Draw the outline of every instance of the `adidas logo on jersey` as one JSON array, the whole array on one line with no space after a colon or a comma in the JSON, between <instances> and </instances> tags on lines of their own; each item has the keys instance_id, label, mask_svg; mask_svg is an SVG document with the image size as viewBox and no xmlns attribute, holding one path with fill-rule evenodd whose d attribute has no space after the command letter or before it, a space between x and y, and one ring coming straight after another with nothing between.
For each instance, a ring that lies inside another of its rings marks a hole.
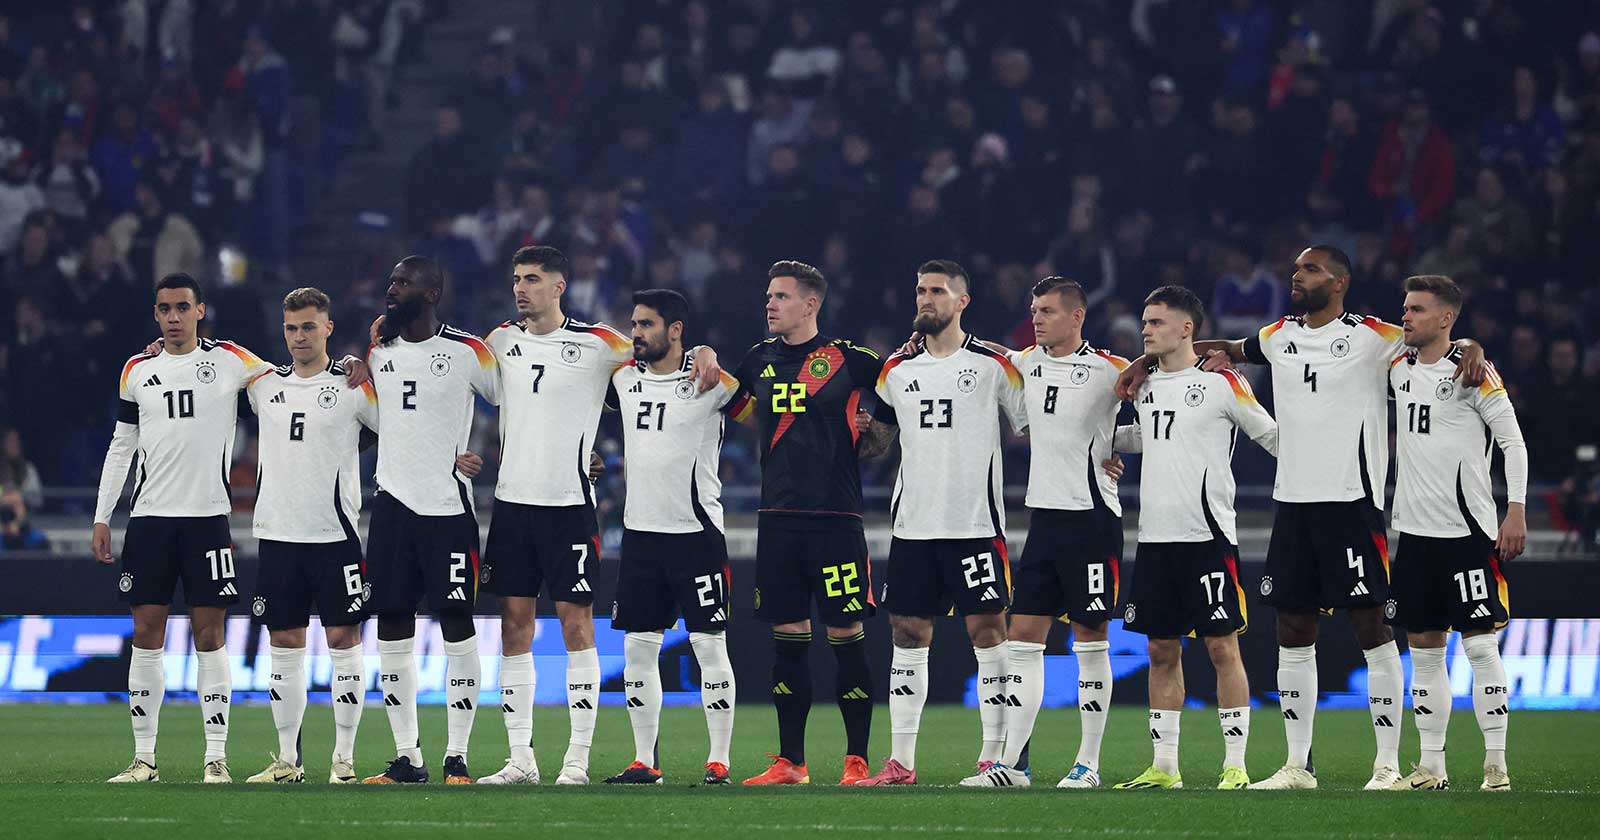
<instances>
[{"instance_id":1,"label":"adidas logo on jersey","mask_svg":"<svg viewBox=\"0 0 1600 840\"><path fill-rule=\"evenodd\" d=\"M1140 401L1142 405L1143 404L1153 404L1155 403L1153 392L1148 394Z\"/></svg>"},{"instance_id":2,"label":"adidas logo on jersey","mask_svg":"<svg viewBox=\"0 0 1600 840\"><path fill-rule=\"evenodd\" d=\"M761 378L772 378L776 376L776 374L771 364L768 364L764 369L760 375Z\"/></svg>"},{"instance_id":3,"label":"adidas logo on jersey","mask_svg":"<svg viewBox=\"0 0 1600 840\"><path fill-rule=\"evenodd\" d=\"M380 368L380 372L394 372L394 368L392 360L385 362L385 364Z\"/></svg>"},{"instance_id":4,"label":"adidas logo on jersey","mask_svg":"<svg viewBox=\"0 0 1600 840\"><path fill-rule=\"evenodd\" d=\"M642 393L642 383L637 382L628 389L628 393Z\"/></svg>"},{"instance_id":5,"label":"adidas logo on jersey","mask_svg":"<svg viewBox=\"0 0 1600 840\"><path fill-rule=\"evenodd\" d=\"M162 384L158 375L153 375L143 383L145 387L158 386Z\"/></svg>"},{"instance_id":6,"label":"adidas logo on jersey","mask_svg":"<svg viewBox=\"0 0 1600 840\"><path fill-rule=\"evenodd\" d=\"M1291 341L1286 346L1284 352L1286 354L1298 354L1298 350L1296 344Z\"/></svg>"},{"instance_id":7,"label":"adidas logo on jersey","mask_svg":"<svg viewBox=\"0 0 1600 840\"><path fill-rule=\"evenodd\" d=\"M279 391L268 403L277 404L281 404L286 403L286 397L285 392Z\"/></svg>"},{"instance_id":8,"label":"adidas logo on jersey","mask_svg":"<svg viewBox=\"0 0 1600 840\"><path fill-rule=\"evenodd\" d=\"M451 708L463 711L468 711L473 709L473 705L470 699L464 698L450 704L450 709Z\"/></svg>"},{"instance_id":9,"label":"adidas logo on jersey","mask_svg":"<svg viewBox=\"0 0 1600 840\"><path fill-rule=\"evenodd\" d=\"M1086 609L1089 611L1104 611L1106 608L1101 598L1096 596Z\"/></svg>"},{"instance_id":10,"label":"adidas logo on jersey","mask_svg":"<svg viewBox=\"0 0 1600 840\"><path fill-rule=\"evenodd\" d=\"M360 698L353 692L347 692L336 698L335 702L343 704L356 705L360 705Z\"/></svg>"},{"instance_id":11,"label":"adidas logo on jersey","mask_svg":"<svg viewBox=\"0 0 1600 840\"><path fill-rule=\"evenodd\" d=\"M998 598L998 594L994 588L991 585L990 587L986 587L979 600L993 600Z\"/></svg>"},{"instance_id":12,"label":"adidas logo on jersey","mask_svg":"<svg viewBox=\"0 0 1600 840\"><path fill-rule=\"evenodd\" d=\"M586 580L580 579L576 585L570 590L575 593L588 593L592 592L592 589Z\"/></svg>"},{"instance_id":13,"label":"adidas logo on jersey","mask_svg":"<svg viewBox=\"0 0 1600 840\"><path fill-rule=\"evenodd\" d=\"M710 704L707 704L705 708L709 710L718 711L724 711L731 710L732 707L726 699L720 699Z\"/></svg>"},{"instance_id":14,"label":"adidas logo on jersey","mask_svg":"<svg viewBox=\"0 0 1600 840\"><path fill-rule=\"evenodd\" d=\"M905 393L920 392L920 385L918 381L914 379L910 384L905 387L904 391Z\"/></svg>"},{"instance_id":15,"label":"adidas logo on jersey","mask_svg":"<svg viewBox=\"0 0 1600 840\"><path fill-rule=\"evenodd\" d=\"M1364 581L1359 581L1350 592L1351 597L1371 594Z\"/></svg>"},{"instance_id":16,"label":"adidas logo on jersey","mask_svg":"<svg viewBox=\"0 0 1600 840\"><path fill-rule=\"evenodd\" d=\"M1405 392L1411 392L1411 382L1407 381L1402 383L1399 390Z\"/></svg>"},{"instance_id":17,"label":"adidas logo on jersey","mask_svg":"<svg viewBox=\"0 0 1600 840\"><path fill-rule=\"evenodd\" d=\"M586 698L582 698L571 704L571 709L590 710L594 708L593 704Z\"/></svg>"},{"instance_id":18,"label":"adidas logo on jersey","mask_svg":"<svg viewBox=\"0 0 1600 840\"><path fill-rule=\"evenodd\" d=\"M1474 619L1485 618L1489 618L1491 614L1486 604L1480 602L1470 615L1469 618Z\"/></svg>"},{"instance_id":19,"label":"adidas logo on jersey","mask_svg":"<svg viewBox=\"0 0 1600 840\"><path fill-rule=\"evenodd\" d=\"M520 345L513 345L506 355L509 357L519 357L523 354L520 349Z\"/></svg>"},{"instance_id":20,"label":"adidas logo on jersey","mask_svg":"<svg viewBox=\"0 0 1600 840\"><path fill-rule=\"evenodd\" d=\"M463 588L457 585L447 596L447 600L455 600L464 601L466 600Z\"/></svg>"},{"instance_id":21,"label":"adidas logo on jersey","mask_svg":"<svg viewBox=\"0 0 1600 840\"><path fill-rule=\"evenodd\" d=\"M219 596L235 596L238 594L236 588L232 582L228 582L220 591Z\"/></svg>"},{"instance_id":22,"label":"adidas logo on jersey","mask_svg":"<svg viewBox=\"0 0 1600 840\"><path fill-rule=\"evenodd\" d=\"M916 693L911 687L904 685L891 688L891 694L898 696L914 696Z\"/></svg>"},{"instance_id":23,"label":"adidas logo on jersey","mask_svg":"<svg viewBox=\"0 0 1600 840\"><path fill-rule=\"evenodd\" d=\"M1042 378L1042 365L1036 365L1032 370L1030 374L1031 377Z\"/></svg>"},{"instance_id":24,"label":"adidas logo on jersey","mask_svg":"<svg viewBox=\"0 0 1600 840\"><path fill-rule=\"evenodd\" d=\"M205 725L226 726L227 722L225 716L220 712L205 720Z\"/></svg>"},{"instance_id":25,"label":"adidas logo on jersey","mask_svg":"<svg viewBox=\"0 0 1600 840\"><path fill-rule=\"evenodd\" d=\"M1216 621L1227 620L1228 616L1226 609L1222 606L1218 606L1211 616L1211 620Z\"/></svg>"}]
</instances>

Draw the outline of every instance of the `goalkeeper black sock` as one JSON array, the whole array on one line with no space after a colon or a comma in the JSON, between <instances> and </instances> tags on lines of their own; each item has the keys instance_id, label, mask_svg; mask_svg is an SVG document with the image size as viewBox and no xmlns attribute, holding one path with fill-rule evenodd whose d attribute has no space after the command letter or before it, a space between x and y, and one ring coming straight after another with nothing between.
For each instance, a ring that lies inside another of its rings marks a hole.
<instances>
[{"instance_id":1,"label":"goalkeeper black sock","mask_svg":"<svg viewBox=\"0 0 1600 840\"><path fill-rule=\"evenodd\" d=\"M812 681L809 657L811 633L788 633L773 631L775 655L772 684L773 700L778 719L780 744L779 755L799 766L805 763L805 729L812 701Z\"/></svg>"},{"instance_id":2,"label":"goalkeeper black sock","mask_svg":"<svg viewBox=\"0 0 1600 840\"><path fill-rule=\"evenodd\" d=\"M829 644L835 655L837 664L837 701L844 723L847 740L846 754L865 757L867 753L873 708L872 681L865 650L863 630L850 637L840 638L829 637Z\"/></svg>"}]
</instances>

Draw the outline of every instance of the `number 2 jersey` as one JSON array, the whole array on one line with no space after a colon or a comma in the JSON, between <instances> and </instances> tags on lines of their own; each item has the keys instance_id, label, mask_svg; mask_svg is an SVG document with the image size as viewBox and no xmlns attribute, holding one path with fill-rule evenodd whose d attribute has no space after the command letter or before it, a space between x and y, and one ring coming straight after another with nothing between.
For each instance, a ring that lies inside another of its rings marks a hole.
<instances>
[{"instance_id":1,"label":"number 2 jersey","mask_svg":"<svg viewBox=\"0 0 1600 840\"><path fill-rule=\"evenodd\" d=\"M1141 387L1136 400L1137 425L1118 428L1115 447L1122 452L1143 452L1140 481L1141 506L1138 526L1140 543L1191 543L1221 538L1237 546L1234 505L1236 486L1231 464L1237 429L1277 456L1279 427L1257 401L1246 379L1236 371L1206 372L1198 366L1178 371L1153 371Z\"/></svg>"},{"instance_id":2,"label":"number 2 jersey","mask_svg":"<svg viewBox=\"0 0 1600 840\"><path fill-rule=\"evenodd\" d=\"M1392 523L1397 531L1422 537L1457 538L1477 533L1493 538L1499 533L1491 481L1491 441L1498 444L1504 453L1508 501L1525 503L1528 471L1527 450L1513 406L1498 373L1491 364L1484 382L1477 388L1468 388L1454 378L1460 351L1453 350L1431 365L1419 362L1415 349L1394 358L1388 375L1396 406L1397 467Z\"/></svg>"},{"instance_id":3,"label":"number 2 jersey","mask_svg":"<svg viewBox=\"0 0 1600 840\"><path fill-rule=\"evenodd\" d=\"M854 416L860 403L861 389L873 389L884 363L876 353L845 340L818 336L794 346L775 336L755 345L740 364L735 377L750 396L759 427L762 470L761 515L781 517L787 524L828 524L844 518L860 524L862 497ZM892 424L897 421L880 409L879 419Z\"/></svg>"},{"instance_id":4,"label":"number 2 jersey","mask_svg":"<svg viewBox=\"0 0 1600 840\"><path fill-rule=\"evenodd\" d=\"M124 364L119 384L120 404L116 428L104 462L94 522L108 524L131 465L137 459L137 472L131 505L131 516L206 517L229 513L231 506L229 479L238 410L238 393L250 379L272 367L249 351L231 342L201 338L194 349L180 356L167 352L135 355Z\"/></svg>"},{"instance_id":5,"label":"number 2 jersey","mask_svg":"<svg viewBox=\"0 0 1600 840\"><path fill-rule=\"evenodd\" d=\"M1379 319L1347 313L1320 327L1310 329L1299 316L1289 316L1265 327L1244 342L1244 354L1250 362L1270 365L1275 412L1280 428L1280 447L1273 499L1290 503L1350 501L1365 498L1381 512L1388 465L1387 363L1402 349L1402 328Z\"/></svg>"},{"instance_id":6,"label":"number 2 jersey","mask_svg":"<svg viewBox=\"0 0 1600 840\"><path fill-rule=\"evenodd\" d=\"M1014 432L1028 426L1022 376L1006 357L971 336L951 355L940 359L919 346L916 355L892 354L885 363L876 384L877 397L899 417L902 453L891 505L893 537L918 540L1004 537L1004 517L1000 414L1004 412Z\"/></svg>"},{"instance_id":7,"label":"number 2 jersey","mask_svg":"<svg viewBox=\"0 0 1600 840\"><path fill-rule=\"evenodd\" d=\"M257 539L296 543L331 543L355 537L361 504L359 467L360 429L378 429L377 397L371 382L354 389L347 387L344 368L334 361L327 368L309 377L299 376L292 365L279 366L251 380L246 391L251 406L258 418L258 450L257 493L252 525L253 533Z\"/></svg>"}]
</instances>

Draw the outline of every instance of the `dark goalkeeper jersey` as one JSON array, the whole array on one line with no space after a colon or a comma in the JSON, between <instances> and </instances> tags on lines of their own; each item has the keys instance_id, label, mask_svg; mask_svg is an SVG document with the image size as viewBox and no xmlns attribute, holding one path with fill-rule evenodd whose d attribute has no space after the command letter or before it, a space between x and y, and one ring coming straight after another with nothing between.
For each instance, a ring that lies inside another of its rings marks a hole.
<instances>
[{"instance_id":1,"label":"dark goalkeeper jersey","mask_svg":"<svg viewBox=\"0 0 1600 840\"><path fill-rule=\"evenodd\" d=\"M842 521L860 523L862 495L856 447L858 437L853 420L865 389L873 389L883 363L876 353L847 341L819 336L801 345L790 345L775 337L754 345L735 374L742 388L751 396L761 435L762 481L761 515L799 524L812 523L821 526ZM895 422L885 406L876 411L879 420Z\"/></svg>"}]
</instances>

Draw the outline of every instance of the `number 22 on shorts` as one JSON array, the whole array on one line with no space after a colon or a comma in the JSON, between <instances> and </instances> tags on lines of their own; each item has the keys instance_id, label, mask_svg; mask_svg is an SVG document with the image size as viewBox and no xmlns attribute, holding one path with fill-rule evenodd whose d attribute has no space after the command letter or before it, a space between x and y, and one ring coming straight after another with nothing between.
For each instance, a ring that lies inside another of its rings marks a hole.
<instances>
[{"instance_id":1,"label":"number 22 on shorts","mask_svg":"<svg viewBox=\"0 0 1600 840\"><path fill-rule=\"evenodd\" d=\"M827 566L822 569L826 594L830 597L841 597L845 595L852 595L862 591L858 581L858 566L853 563L848 565L839 565Z\"/></svg>"}]
</instances>

